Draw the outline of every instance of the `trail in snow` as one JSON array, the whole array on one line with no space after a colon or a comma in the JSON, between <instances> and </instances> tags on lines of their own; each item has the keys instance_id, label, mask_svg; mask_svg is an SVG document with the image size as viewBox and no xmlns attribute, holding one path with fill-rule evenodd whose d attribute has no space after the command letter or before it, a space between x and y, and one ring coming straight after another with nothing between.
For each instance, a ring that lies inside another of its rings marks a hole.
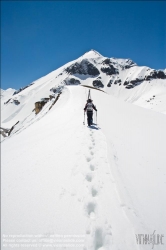
<instances>
[{"instance_id":1,"label":"trail in snow","mask_svg":"<svg viewBox=\"0 0 166 250\"><path fill-rule=\"evenodd\" d=\"M74 178L77 178L77 174L82 173L85 178L82 184L85 190L82 192L83 196L78 199L82 201L84 210L88 220L87 219L86 238L85 249L122 249L124 246L124 238L125 240L125 244L128 249L132 248L137 249L135 242L134 233L132 226L123 209L124 206L120 199L119 195L118 195L115 182L111 173L110 168L107 157L107 147L105 138L101 131L92 129L88 130L86 129L84 132L84 138L83 146L84 150L82 151L77 165L76 165ZM125 239L131 238L131 235L133 235L133 240L128 241ZM113 245L114 240L117 244ZM81 169L79 166L81 161ZM118 236L121 235L122 239ZM71 182L75 184L75 181Z\"/></svg>"}]
</instances>

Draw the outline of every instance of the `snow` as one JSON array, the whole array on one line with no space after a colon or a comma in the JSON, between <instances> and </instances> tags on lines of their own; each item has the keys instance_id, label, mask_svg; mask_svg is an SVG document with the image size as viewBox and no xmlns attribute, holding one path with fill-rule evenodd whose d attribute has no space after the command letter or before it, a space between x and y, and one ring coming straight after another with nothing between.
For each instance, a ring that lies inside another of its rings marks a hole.
<instances>
[{"instance_id":1,"label":"snow","mask_svg":"<svg viewBox=\"0 0 166 250\"><path fill-rule=\"evenodd\" d=\"M165 153L166 141L165 131L166 123L166 115L151 111L119 100L101 91L91 90L91 94L98 111L97 121L99 125L94 125L90 128L83 124L83 110L89 89L81 86L69 86L64 88L62 95L56 105L38 121L33 123L25 129L4 140L2 146L2 234L29 234L33 235L42 234L48 239L52 235L83 235L83 246L77 249L122 249L126 250L141 249L147 249L146 245L137 245L135 234L143 233L152 234L155 229L157 233L164 234L166 221L165 215L166 205L164 198L166 181L165 174L166 157ZM164 249L162 245L158 245L156 249ZM34 249L44 249L39 246ZM66 249L64 246L58 249ZM96 118L94 113L94 123Z\"/></svg>"},{"instance_id":2,"label":"snow","mask_svg":"<svg viewBox=\"0 0 166 250\"><path fill-rule=\"evenodd\" d=\"M98 58L103 57L100 53L92 49L92 50L89 51L85 53L82 57L83 58L87 58L85 59L89 58L87 59Z\"/></svg>"},{"instance_id":3,"label":"snow","mask_svg":"<svg viewBox=\"0 0 166 250\"><path fill-rule=\"evenodd\" d=\"M28 249L42 249L119 250L152 249L152 245L137 244L136 235L141 234L161 234L166 235L166 203L165 199L166 175L166 156L165 152L166 144L166 80L160 79L153 79L149 81L143 81L132 89L126 89L123 83L138 78L144 78L150 69L146 67L139 67L134 63L130 68L123 70L122 66L129 65L133 62L128 59L111 58L110 60L119 71L118 75L109 76L101 71L102 63L106 58L95 51L91 50L78 59L68 63L60 68L37 80L32 85L15 95L13 89L1 90L1 127L9 129L19 121L8 137L1 137L2 163L1 171L2 177L2 242L2 250L8 250L13 248ZM101 91L83 86L93 87L92 83L97 77L86 75L70 75L64 70L68 67L85 59L94 65L100 72L100 79L104 86ZM83 110L88 96L89 89L91 89L91 96L98 111L93 118L94 123L89 129L86 122L83 126L84 116ZM49 96L53 96L36 116L34 111L35 103ZM65 85L65 81L72 77L79 80L81 84L76 86ZM112 84L110 88L106 86L110 79L115 80L121 79L122 85ZM8 241L14 239L14 243L18 243L15 238L24 240L25 245L14 246ZM71 240L75 241L76 246L64 246ZM158 250L165 249L163 244L153 246ZM53 105L60 91L62 92L57 102ZM58 89L56 93L51 92L51 88ZM13 100L18 100L21 104L16 104ZM30 236L29 245L25 242ZM63 243L60 247L56 246L59 242ZM46 246L46 242L51 244Z\"/></svg>"},{"instance_id":4,"label":"snow","mask_svg":"<svg viewBox=\"0 0 166 250\"><path fill-rule=\"evenodd\" d=\"M1 97L1 100L5 100L12 95L13 95L13 94L15 91L15 89L9 88L5 90L1 89L0 88L1 95L0 93Z\"/></svg>"}]
</instances>

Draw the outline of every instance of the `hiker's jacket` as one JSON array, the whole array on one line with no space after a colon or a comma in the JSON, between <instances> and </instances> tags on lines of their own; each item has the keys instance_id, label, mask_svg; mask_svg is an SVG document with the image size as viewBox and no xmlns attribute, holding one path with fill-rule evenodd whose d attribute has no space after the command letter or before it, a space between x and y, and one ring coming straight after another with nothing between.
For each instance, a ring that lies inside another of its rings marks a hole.
<instances>
[{"instance_id":1,"label":"hiker's jacket","mask_svg":"<svg viewBox=\"0 0 166 250\"><path fill-rule=\"evenodd\" d=\"M89 112L93 112L93 108L96 112L97 110L93 103L89 102L91 103L86 103L84 110L85 111Z\"/></svg>"}]
</instances>

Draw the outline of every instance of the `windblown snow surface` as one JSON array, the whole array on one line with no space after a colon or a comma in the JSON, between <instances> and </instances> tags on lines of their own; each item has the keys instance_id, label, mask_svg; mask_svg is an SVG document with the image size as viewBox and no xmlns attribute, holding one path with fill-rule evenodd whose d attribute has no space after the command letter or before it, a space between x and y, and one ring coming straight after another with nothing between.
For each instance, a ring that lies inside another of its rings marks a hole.
<instances>
[{"instance_id":1,"label":"windblown snow surface","mask_svg":"<svg viewBox=\"0 0 166 250\"><path fill-rule=\"evenodd\" d=\"M164 89L166 85L163 79L157 87L152 81L153 87L140 85L133 89L122 90L124 98L103 91L91 89L91 96L98 111L93 117L93 125L89 128L85 120L85 126L83 109L87 99L89 88L79 85L75 86L64 84L65 73L57 77L62 71L62 68L34 82L31 86L14 96L21 102L18 106L9 101L6 105L7 98L2 98L2 127L9 128L18 121L20 121L9 136L2 139L1 149L2 153L1 167L2 183L1 187L2 209L1 215L2 239L2 250L17 249L42 249L117 250L158 249L164 249L165 245L153 241L149 244L137 241L138 234L147 235L163 235L162 242L166 244L164 236L166 237L166 201L165 197L166 183L166 114L166 107L164 101ZM62 93L54 106L49 110L53 100L48 101L39 114L32 113L35 101L50 94L50 89L55 86L60 86ZM158 111L143 105L145 96L149 96L159 93L156 102L160 103ZM90 86L91 78L78 76L82 85L86 80L86 85ZM142 105L123 101L132 96Z\"/></svg>"}]
</instances>

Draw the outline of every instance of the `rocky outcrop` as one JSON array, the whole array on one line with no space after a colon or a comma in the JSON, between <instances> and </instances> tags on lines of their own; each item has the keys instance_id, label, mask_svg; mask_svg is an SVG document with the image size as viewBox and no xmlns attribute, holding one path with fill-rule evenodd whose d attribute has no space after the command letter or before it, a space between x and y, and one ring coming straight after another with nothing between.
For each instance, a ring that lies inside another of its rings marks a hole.
<instances>
[{"instance_id":1,"label":"rocky outcrop","mask_svg":"<svg viewBox=\"0 0 166 250\"><path fill-rule=\"evenodd\" d=\"M144 79L141 79L137 78L135 79L130 81L126 80L123 85L126 86L127 89L129 89L133 88L138 85L142 82L143 82Z\"/></svg>"},{"instance_id":2,"label":"rocky outcrop","mask_svg":"<svg viewBox=\"0 0 166 250\"><path fill-rule=\"evenodd\" d=\"M123 85L125 86L129 84L130 82L126 80Z\"/></svg>"},{"instance_id":3,"label":"rocky outcrop","mask_svg":"<svg viewBox=\"0 0 166 250\"><path fill-rule=\"evenodd\" d=\"M103 64L110 65L111 64L111 60L108 58L106 58L103 62Z\"/></svg>"},{"instance_id":4,"label":"rocky outcrop","mask_svg":"<svg viewBox=\"0 0 166 250\"><path fill-rule=\"evenodd\" d=\"M114 84L118 84L119 83L120 84L121 83L121 79L117 79L119 80L115 80L114 83Z\"/></svg>"},{"instance_id":5,"label":"rocky outcrop","mask_svg":"<svg viewBox=\"0 0 166 250\"><path fill-rule=\"evenodd\" d=\"M9 100L3 103L6 104L10 102L10 103L14 103L15 105L19 105L21 103L16 99L15 99L9 98L11 99L7 99Z\"/></svg>"},{"instance_id":6,"label":"rocky outcrop","mask_svg":"<svg viewBox=\"0 0 166 250\"><path fill-rule=\"evenodd\" d=\"M51 92L56 93L60 93L62 90L63 86L60 86L56 87L52 87L50 90Z\"/></svg>"},{"instance_id":7,"label":"rocky outcrop","mask_svg":"<svg viewBox=\"0 0 166 250\"><path fill-rule=\"evenodd\" d=\"M92 84L93 84L94 87L103 88L104 86L102 82L100 81L102 80L94 80Z\"/></svg>"},{"instance_id":8,"label":"rocky outcrop","mask_svg":"<svg viewBox=\"0 0 166 250\"><path fill-rule=\"evenodd\" d=\"M8 135L9 137L12 131L19 122L19 120L17 123L12 126L8 133Z\"/></svg>"},{"instance_id":9,"label":"rocky outcrop","mask_svg":"<svg viewBox=\"0 0 166 250\"><path fill-rule=\"evenodd\" d=\"M79 80L74 78L70 78L69 80L65 80L66 85L79 85L80 83L80 81Z\"/></svg>"},{"instance_id":10,"label":"rocky outcrop","mask_svg":"<svg viewBox=\"0 0 166 250\"><path fill-rule=\"evenodd\" d=\"M8 99L9 100L3 103L5 104L9 103L9 102L11 99L12 98Z\"/></svg>"},{"instance_id":11,"label":"rocky outcrop","mask_svg":"<svg viewBox=\"0 0 166 250\"><path fill-rule=\"evenodd\" d=\"M19 105L20 103L18 100L14 99L13 102L15 105Z\"/></svg>"},{"instance_id":12,"label":"rocky outcrop","mask_svg":"<svg viewBox=\"0 0 166 250\"><path fill-rule=\"evenodd\" d=\"M4 128L0 127L0 135L1 133L3 137L11 136L10 135L12 131L19 122L19 121L16 123L9 129Z\"/></svg>"},{"instance_id":13,"label":"rocky outcrop","mask_svg":"<svg viewBox=\"0 0 166 250\"><path fill-rule=\"evenodd\" d=\"M136 65L131 59L126 59L125 64L124 66L123 64L123 69L128 69Z\"/></svg>"},{"instance_id":14,"label":"rocky outcrop","mask_svg":"<svg viewBox=\"0 0 166 250\"><path fill-rule=\"evenodd\" d=\"M131 84L137 86L135 85L139 85L137 84L141 82L145 79L141 79L137 78L135 79L130 81Z\"/></svg>"},{"instance_id":15,"label":"rocky outcrop","mask_svg":"<svg viewBox=\"0 0 166 250\"><path fill-rule=\"evenodd\" d=\"M35 102L35 108L34 111L35 109L35 114L38 114L46 103L53 98L55 98L51 95L50 94L49 98L41 98L41 101Z\"/></svg>"},{"instance_id":16,"label":"rocky outcrop","mask_svg":"<svg viewBox=\"0 0 166 250\"><path fill-rule=\"evenodd\" d=\"M135 86L130 84L125 87L125 88L129 89L134 88L134 87Z\"/></svg>"},{"instance_id":17,"label":"rocky outcrop","mask_svg":"<svg viewBox=\"0 0 166 250\"><path fill-rule=\"evenodd\" d=\"M0 127L0 135L1 133L3 137L7 137L10 129L8 129Z\"/></svg>"},{"instance_id":18,"label":"rocky outcrop","mask_svg":"<svg viewBox=\"0 0 166 250\"><path fill-rule=\"evenodd\" d=\"M166 73L165 75L164 71L160 70L155 70L151 71L149 75L145 76L145 80L147 81L153 79L166 79Z\"/></svg>"},{"instance_id":19,"label":"rocky outcrop","mask_svg":"<svg viewBox=\"0 0 166 250\"><path fill-rule=\"evenodd\" d=\"M51 92L56 93L57 92L57 88L55 87L54 87L50 89Z\"/></svg>"},{"instance_id":20,"label":"rocky outcrop","mask_svg":"<svg viewBox=\"0 0 166 250\"><path fill-rule=\"evenodd\" d=\"M116 63L110 62L112 61L108 58L106 59L102 62L104 66L105 64L106 66L107 67L102 67L101 70L103 73L107 73L105 74L107 75L119 74L119 72L117 68L112 65Z\"/></svg>"},{"instance_id":21,"label":"rocky outcrop","mask_svg":"<svg viewBox=\"0 0 166 250\"><path fill-rule=\"evenodd\" d=\"M13 93L13 95L15 95L27 88L34 84L35 83L32 83L28 85L22 88L21 88Z\"/></svg>"},{"instance_id":22,"label":"rocky outcrop","mask_svg":"<svg viewBox=\"0 0 166 250\"><path fill-rule=\"evenodd\" d=\"M107 85L107 87L111 87L111 86L113 82L113 80L110 80Z\"/></svg>"},{"instance_id":23,"label":"rocky outcrop","mask_svg":"<svg viewBox=\"0 0 166 250\"><path fill-rule=\"evenodd\" d=\"M129 89L133 88L141 83L141 82L146 81L152 80L155 79L166 79L166 75L164 71L160 70L154 70L152 71L147 75L143 78L137 78L129 81L127 78L126 81L123 83L124 87L125 85L127 89Z\"/></svg>"},{"instance_id":24,"label":"rocky outcrop","mask_svg":"<svg viewBox=\"0 0 166 250\"><path fill-rule=\"evenodd\" d=\"M45 101L39 101L35 103L35 114L38 114L46 103Z\"/></svg>"},{"instance_id":25,"label":"rocky outcrop","mask_svg":"<svg viewBox=\"0 0 166 250\"><path fill-rule=\"evenodd\" d=\"M128 69L136 65L131 59L127 59L123 62L125 63L121 65L120 63L119 65L123 70L125 69ZM111 61L111 59L110 58L106 58L102 63L105 65L109 66L110 67L116 64L115 62ZM119 72L117 68L115 68L117 72L118 75L118 71ZM116 61L116 58L112 58L115 59Z\"/></svg>"},{"instance_id":26,"label":"rocky outcrop","mask_svg":"<svg viewBox=\"0 0 166 250\"><path fill-rule=\"evenodd\" d=\"M109 67L103 67L102 66L101 71L107 75L119 74L118 70L112 65L109 65Z\"/></svg>"},{"instance_id":27,"label":"rocky outcrop","mask_svg":"<svg viewBox=\"0 0 166 250\"><path fill-rule=\"evenodd\" d=\"M99 70L91 63L86 59L84 59L79 63L77 63L77 62L73 64L67 68L66 67L66 72L67 72L73 75L73 74L77 74L86 75L96 76L100 74Z\"/></svg>"},{"instance_id":28,"label":"rocky outcrop","mask_svg":"<svg viewBox=\"0 0 166 250\"><path fill-rule=\"evenodd\" d=\"M49 108L49 111L51 109L58 100L62 92L59 92L56 98L52 104Z\"/></svg>"}]
</instances>

